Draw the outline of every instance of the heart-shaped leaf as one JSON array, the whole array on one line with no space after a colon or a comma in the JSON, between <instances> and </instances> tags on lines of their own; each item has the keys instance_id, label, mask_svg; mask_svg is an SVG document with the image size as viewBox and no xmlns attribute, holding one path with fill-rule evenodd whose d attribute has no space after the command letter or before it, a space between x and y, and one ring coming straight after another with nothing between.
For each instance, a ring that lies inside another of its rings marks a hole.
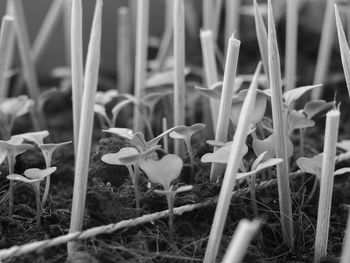
<instances>
[{"instance_id":1,"label":"heart-shaped leaf","mask_svg":"<svg viewBox=\"0 0 350 263\"><path fill-rule=\"evenodd\" d=\"M212 153L208 153L204 154L201 158L201 162L206 163L219 163L224 164L228 163L228 161L230 153L232 146L232 141L227 143L223 146ZM248 150L248 148L245 144L242 150L242 157L247 154Z\"/></svg>"},{"instance_id":2,"label":"heart-shaped leaf","mask_svg":"<svg viewBox=\"0 0 350 263\"><path fill-rule=\"evenodd\" d=\"M97 91L95 97L95 104L97 104L103 106L104 106L110 102L114 99L119 95L118 91L114 89L112 89L104 92L100 91Z\"/></svg>"},{"instance_id":3,"label":"heart-shaped leaf","mask_svg":"<svg viewBox=\"0 0 350 263\"><path fill-rule=\"evenodd\" d=\"M323 155L322 153L310 158L304 157L300 157L296 162L299 168L303 171L317 176L317 177L319 180L322 172L322 163Z\"/></svg>"},{"instance_id":4,"label":"heart-shaped leaf","mask_svg":"<svg viewBox=\"0 0 350 263\"><path fill-rule=\"evenodd\" d=\"M258 156L264 152L267 151L263 159L264 160L270 159L275 157L275 138L274 134L271 134L270 136L263 140L257 139L253 139L252 146L256 156ZM289 138L286 135L285 137L287 153L287 157L291 157L293 154L293 145Z\"/></svg>"},{"instance_id":5,"label":"heart-shaped leaf","mask_svg":"<svg viewBox=\"0 0 350 263\"><path fill-rule=\"evenodd\" d=\"M49 136L49 132L47 130L43 130L43 131L36 132L32 132L21 134L15 135L10 138L22 138L27 141L35 143L36 145L40 145L43 144L43 140L48 136ZM20 144L19 142L18 144Z\"/></svg>"},{"instance_id":6,"label":"heart-shaped leaf","mask_svg":"<svg viewBox=\"0 0 350 263\"><path fill-rule=\"evenodd\" d=\"M139 153L136 149L137 148L129 147L125 147L121 149L116 153L111 153L103 155L101 159L104 162L108 164L115 165L125 165L125 163L122 163L120 160L121 158L133 156L137 155L138 157ZM133 160L135 161L130 163L130 164L134 164L138 161L137 160Z\"/></svg>"},{"instance_id":7,"label":"heart-shaped leaf","mask_svg":"<svg viewBox=\"0 0 350 263\"><path fill-rule=\"evenodd\" d=\"M0 102L0 112L8 116L18 117L23 115L27 113L32 105L34 105L34 101L33 100L28 98L26 95L22 95L22 96L11 98L6 99Z\"/></svg>"},{"instance_id":8,"label":"heart-shaped leaf","mask_svg":"<svg viewBox=\"0 0 350 263\"><path fill-rule=\"evenodd\" d=\"M255 169L249 172L245 173L240 173L237 175L237 179L241 179L251 175L256 174L260 171L270 167L272 167L282 162L284 160L280 158L271 158L273 159L269 159L258 164Z\"/></svg>"},{"instance_id":9,"label":"heart-shaped leaf","mask_svg":"<svg viewBox=\"0 0 350 263\"><path fill-rule=\"evenodd\" d=\"M57 167L50 167L46 169L31 168L26 170L25 170L24 174L28 179L33 180L41 180L55 172L57 169Z\"/></svg>"},{"instance_id":10,"label":"heart-shaped leaf","mask_svg":"<svg viewBox=\"0 0 350 263\"><path fill-rule=\"evenodd\" d=\"M206 127L206 125L202 123L197 123L190 126L183 126L185 125L178 126L170 133L170 137L176 139L182 139L191 138L192 135L202 129Z\"/></svg>"},{"instance_id":11,"label":"heart-shaped leaf","mask_svg":"<svg viewBox=\"0 0 350 263\"><path fill-rule=\"evenodd\" d=\"M167 70L169 71L159 72L158 72L149 77L148 78L146 81L146 88L161 86L166 85L172 85L174 80L174 71L172 70ZM190 69L189 68L185 68L184 70L184 74L187 75L190 73Z\"/></svg>"},{"instance_id":12,"label":"heart-shaped leaf","mask_svg":"<svg viewBox=\"0 0 350 263\"><path fill-rule=\"evenodd\" d=\"M169 190L172 182L179 177L180 174L183 167L183 162L181 158L176 155L168 154L163 157L163 158L159 160L147 159L142 159L140 162L140 167L145 173L151 182L161 184L165 190Z\"/></svg>"},{"instance_id":13,"label":"heart-shaped leaf","mask_svg":"<svg viewBox=\"0 0 350 263\"><path fill-rule=\"evenodd\" d=\"M303 95L307 92L315 88L323 87L322 86L322 84L316 84L318 85L313 85L300 87L293 89L284 93L283 96L284 99L287 106L289 107L293 102L297 100Z\"/></svg>"},{"instance_id":14,"label":"heart-shaped leaf","mask_svg":"<svg viewBox=\"0 0 350 263\"><path fill-rule=\"evenodd\" d=\"M314 121L307 118L306 115L301 112L300 112L293 110L294 111L290 111L288 115L288 132L291 133L292 131L296 129L300 129L305 128L312 127L316 124L315 123Z\"/></svg>"},{"instance_id":15,"label":"heart-shaped leaf","mask_svg":"<svg viewBox=\"0 0 350 263\"><path fill-rule=\"evenodd\" d=\"M331 109L332 109L334 103L332 102L327 102L323 100L317 100L315 101L311 101L305 104L303 111L307 116L308 119L312 119L313 118L317 115L324 114L330 110Z\"/></svg>"},{"instance_id":16,"label":"heart-shaped leaf","mask_svg":"<svg viewBox=\"0 0 350 263\"><path fill-rule=\"evenodd\" d=\"M195 90L200 94L206 97L211 99L215 99L220 100L221 98L222 86L222 82L218 82L214 84L215 85L211 87L213 88L208 88L195 86Z\"/></svg>"}]
</instances>

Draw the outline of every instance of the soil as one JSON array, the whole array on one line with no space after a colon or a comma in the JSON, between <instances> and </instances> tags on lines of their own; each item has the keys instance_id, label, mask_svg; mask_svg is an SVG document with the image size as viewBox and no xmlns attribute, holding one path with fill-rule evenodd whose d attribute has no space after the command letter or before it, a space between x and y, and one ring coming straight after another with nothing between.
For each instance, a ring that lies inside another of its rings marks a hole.
<instances>
[{"instance_id":1,"label":"soil","mask_svg":"<svg viewBox=\"0 0 350 263\"><path fill-rule=\"evenodd\" d=\"M206 207L175 217L175 241L169 242L167 219L157 221L118 231L112 234L101 235L80 243L82 252L77 254L66 262L201 262L204 256L207 241L216 205ZM17 184L15 188L15 204L13 217L8 217L6 193L9 184L5 177L7 173L6 164L1 166L0 192L1 232L0 249L59 236L67 233L69 229L74 172L74 159L73 146L69 145L57 151L54 156L54 162L58 169L52 177L50 200L42 213L42 225L38 232L35 227L35 198L32 190L27 185ZM306 184L301 186L301 177L291 180L295 233L295 245L293 251L282 245L282 241L278 210L277 185L256 192L260 216L264 223L260 231L249 247L244 262L312 262L318 202L318 190L308 205L303 205L313 186L316 177L305 174ZM121 166L113 166L103 163L100 159L103 154L116 151L128 145L125 140L104 135L96 122L90 168L84 229L136 217L134 191L126 168ZM335 179L329 235L328 256L323 262L339 262L348 212L348 208L346 204L350 203L350 179L346 174ZM193 191L178 196L174 206L179 206L203 201L217 197L220 190L220 183L209 182L210 165L200 163L200 156L212 150L199 135L193 142L195 151L196 173ZM72 128L70 94L63 94L44 107L52 142L72 140ZM333 49L333 58L324 98L328 101L333 100L336 91L336 101L341 102L342 122L340 129L340 140L346 138L350 131L349 118L349 104L343 77L337 77L342 71L338 51ZM249 193L232 199L219 251L218 260L223 256L240 219L246 218L250 219L254 218ZM316 33L305 31L301 26L300 30L299 53L300 85L311 83L317 54L317 41L319 37ZM152 191L156 186L149 187L146 177L142 175L140 184L141 198L141 214L147 214L167 209L166 199ZM65 262L67 257L66 246L62 245L16 258L10 259L4 262ZM307 156L312 156L322 151L324 126L324 116L320 116L315 127L308 129L305 135L305 151ZM258 59L257 45L254 39L243 39L240 58L240 72L252 73ZM17 159L16 172L20 173L31 167L44 167L44 161L38 149L24 153ZM188 60L198 66L201 62L197 40L192 46ZM23 118L16 122L14 133L27 132L29 118ZM186 181L189 169L185 168L176 184L181 185ZM295 156L298 156L298 135L292 137L295 146ZM339 168L349 166L350 162L338 163ZM236 188L243 188L248 185L242 181ZM249 166L253 157L250 152L247 161ZM292 159L292 171L297 169ZM188 164L189 160L187 155L183 161ZM285 39L280 32L280 39ZM269 177L275 178L273 172Z\"/></svg>"}]
</instances>

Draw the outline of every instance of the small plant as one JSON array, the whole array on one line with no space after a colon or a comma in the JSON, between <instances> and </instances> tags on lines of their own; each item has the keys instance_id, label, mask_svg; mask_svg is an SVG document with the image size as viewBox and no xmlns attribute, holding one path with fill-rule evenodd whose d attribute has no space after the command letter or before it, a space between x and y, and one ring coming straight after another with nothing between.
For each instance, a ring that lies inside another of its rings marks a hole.
<instances>
[{"instance_id":1,"label":"small plant","mask_svg":"<svg viewBox=\"0 0 350 263\"><path fill-rule=\"evenodd\" d=\"M174 229L173 225L174 215L173 211L174 207L174 201L177 194L187 191L191 190L193 188L191 185L181 186L175 190L172 182L178 178L180 174L183 167L183 162L181 158L176 155L169 154L158 160L154 160L150 158L145 158L140 161L140 167L145 173L151 182L153 183L162 185L163 190L153 190L157 193L166 196L168 205L169 213L169 236L171 241L175 240L174 239Z\"/></svg>"},{"instance_id":2,"label":"small plant","mask_svg":"<svg viewBox=\"0 0 350 263\"><path fill-rule=\"evenodd\" d=\"M171 138L176 139L180 139L184 140L185 143L188 151L191 165L191 180L194 180L194 156L191 143L191 137L196 133L201 130L205 128L205 124L199 123L195 124L191 125L193 126L186 126L182 125L174 128L174 129L169 135Z\"/></svg>"},{"instance_id":3,"label":"small plant","mask_svg":"<svg viewBox=\"0 0 350 263\"><path fill-rule=\"evenodd\" d=\"M37 220L36 225L37 230L41 229L40 228L41 216L41 212L40 189L40 182L46 178L48 176L55 172L57 168L55 167L51 167L43 170L36 168L27 169L24 173L24 176L22 175L12 173L7 176L7 178L11 181L16 181L29 184L32 186L35 193L36 201L36 216Z\"/></svg>"}]
</instances>

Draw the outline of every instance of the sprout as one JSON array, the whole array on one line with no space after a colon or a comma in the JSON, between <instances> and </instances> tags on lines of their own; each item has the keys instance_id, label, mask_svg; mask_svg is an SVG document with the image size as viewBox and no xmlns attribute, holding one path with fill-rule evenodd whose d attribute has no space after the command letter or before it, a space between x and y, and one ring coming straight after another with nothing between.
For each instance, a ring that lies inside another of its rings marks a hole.
<instances>
[{"instance_id":1,"label":"sprout","mask_svg":"<svg viewBox=\"0 0 350 263\"><path fill-rule=\"evenodd\" d=\"M220 148L212 153L208 153L204 154L201 158L201 162L206 163L216 163L227 164L228 162L229 157L233 141L227 142L229 143L224 143L212 142L208 141L207 143L208 143L216 147L220 147ZM248 148L245 144L242 153L242 157L247 154L248 150Z\"/></svg>"},{"instance_id":2,"label":"sprout","mask_svg":"<svg viewBox=\"0 0 350 263\"><path fill-rule=\"evenodd\" d=\"M36 168L27 169L24 173L24 175L25 176L17 174L11 173L6 177L11 181L9 182L17 181L32 185L36 198L36 213L37 221L36 226L38 231L40 227L41 216L41 212L40 191L40 182L46 178L48 176L55 172L57 168L55 167L51 167L43 170Z\"/></svg>"},{"instance_id":3,"label":"sprout","mask_svg":"<svg viewBox=\"0 0 350 263\"><path fill-rule=\"evenodd\" d=\"M173 154L169 154L164 156L161 160L145 159L140 160L140 167L145 173L151 182L153 183L162 185L164 190L155 190L156 193L161 194L166 196L169 210L169 236L171 241L173 241L173 235L174 231L173 224L173 216L174 202L176 194L187 191L191 190L193 187L189 185L180 187L176 191L171 183L178 178L180 174L183 167L183 162L181 158Z\"/></svg>"},{"instance_id":4,"label":"sprout","mask_svg":"<svg viewBox=\"0 0 350 263\"><path fill-rule=\"evenodd\" d=\"M28 141L33 143L36 144L41 151L43 155L45 162L46 168L50 168L52 164L52 156L54 151L58 148L62 146L64 146L71 143L71 141L64 142L55 144L53 143L44 144L44 138L48 137L49 133L49 132L45 130L43 131L26 133L13 136L13 138L21 138ZM42 204L44 207L48 197L50 186L50 180L51 176L49 174L46 178L44 194L43 193Z\"/></svg>"},{"instance_id":5,"label":"sprout","mask_svg":"<svg viewBox=\"0 0 350 263\"><path fill-rule=\"evenodd\" d=\"M144 158L153 153L161 146L154 146L144 151L140 152L136 148L132 147L126 147L122 148L119 152L115 153L111 153L103 155L101 159L105 163L113 165L125 165L128 170L134 186L135 195L135 199L137 212L139 215L140 205L140 196L138 186L139 177L140 173L140 161Z\"/></svg>"},{"instance_id":6,"label":"sprout","mask_svg":"<svg viewBox=\"0 0 350 263\"><path fill-rule=\"evenodd\" d=\"M205 126L205 124L199 123L198 123L191 126L187 126L181 125L177 127L171 132L169 136L174 139L180 139L184 140L189 154L191 166L191 179L194 179L194 159L193 152L191 144L191 139L192 135L206 127Z\"/></svg>"},{"instance_id":7,"label":"sprout","mask_svg":"<svg viewBox=\"0 0 350 263\"><path fill-rule=\"evenodd\" d=\"M6 99L0 102L0 128L2 135L3 139L8 140L11 136L11 134L15 119L29 112L30 108L34 105L34 101L32 99L28 99L28 97L24 95L21 96L13 98L10 98Z\"/></svg>"},{"instance_id":8,"label":"sprout","mask_svg":"<svg viewBox=\"0 0 350 263\"><path fill-rule=\"evenodd\" d=\"M9 174L13 174L16 161L16 156L32 148L33 148L33 146L29 144L20 144L23 142L23 138L12 138L8 141L4 141L0 140L0 163L2 163L6 157L9 171ZM14 183L11 179L10 181L9 196L9 216L12 216L13 212L13 206L14 198L13 191Z\"/></svg>"}]
</instances>

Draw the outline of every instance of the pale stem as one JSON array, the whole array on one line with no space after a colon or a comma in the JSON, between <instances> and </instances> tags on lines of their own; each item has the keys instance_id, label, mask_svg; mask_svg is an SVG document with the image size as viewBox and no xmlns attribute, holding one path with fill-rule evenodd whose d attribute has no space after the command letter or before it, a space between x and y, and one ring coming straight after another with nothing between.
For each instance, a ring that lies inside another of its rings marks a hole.
<instances>
[{"instance_id":1,"label":"pale stem","mask_svg":"<svg viewBox=\"0 0 350 263\"><path fill-rule=\"evenodd\" d=\"M45 180L45 186L44 193L42 199L42 206L44 207L48 197L50 188L50 183L51 175L48 175ZM47 156L43 151L43 154L45 158L46 168L50 168L51 167L52 153L53 152L47 152Z\"/></svg>"},{"instance_id":2,"label":"pale stem","mask_svg":"<svg viewBox=\"0 0 350 263\"><path fill-rule=\"evenodd\" d=\"M195 172L194 159L192 147L190 142L190 138L186 138L185 141L186 146L188 151L190 160L191 174L190 181L193 182L194 182L195 176Z\"/></svg>"},{"instance_id":3,"label":"pale stem","mask_svg":"<svg viewBox=\"0 0 350 263\"><path fill-rule=\"evenodd\" d=\"M271 100L274 134L276 139L275 146L275 157L283 159L282 163L277 164L277 175L279 199L281 222L283 238L285 243L289 248L293 247L293 230L292 207L290 186L289 177L289 168L285 136L286 132L286 125L284 121L283 115L286 110L283 105L282 96L282 85L280 63L274 19L272 11L271 0L269 0L268 5L268 47L269 65L271 94Z\"/></svg>"},{"instance_id":4,"label":"pale stem","mask_svg":"<svg viewBox=\"0 0 350 263\"><path fill-rule=\"evenodd\" d=\"M294 89L296 84L296 79L297 57L297 51L298 31L297 33L298 25L298 10L299 0L287 0L287 13L286 44L285 74L286 84L285 91L288 91Z\"/></svg>"},{"instance_id":5,"label":"pale stem","mask_svg":"<svg viewBox=\"0 0 350 263\"><path fill-rule=\"evenodd\" d=\"M205 29L211 29L212 13L212 12L214 5L214 1L212 0L203 0L202 3L202 19L203 23L202 28Z\"/></svg>"},{"instance_id":6,"label":"pale stem","mask_svg":"<svg viewBox=\"0 0 350 263\"><path fill-rule=\"evenodd\" d=\"M142 99L143 95L147 70L148 37L149 29L149 18L150 0L137 0L137 15L136 38L136 47L135 70L135 96L137 104L134 107L133 130L143 132L143 122L137 105L139 105Z\"/></svg>"},{"instance_id":7,"label":"pale stem","mask_svg":"<svg viewBox=\"0 0 350 263\"><path fill-rule=\"evenodd\" d=\"M213 23L212 27L213 37L214 43L216 43L219 33L220 28L221 12L222 12L223 0L217 0L215 4L213 18Z\"/></svg>"},{"instance_id":8,"label":"pale stem","mask_svg":"<svg viewBox=\"0 0 350 263\"><path fill-rule=\"evenodd\" d=\"M168 135L165 135L163 138L164 149L166 153L169 153L169 140ZM164 133L167 129L168 130L167 118L163 117L162 120L162 129Z\"/></svg>"},{"instance_id":9,"label":"pale stem","mask_svg":"<svg viewBox=\"0 0 350 263\"><path fill-rule=\"evenodd\" d=\"M174 219L174 200L175 194L172 190L171 193L167 194L166 196L168 205L169 213L169 219L168 223L169 227L169 236L170 242L174 242L174 227L173 223Z\"/></svg>"},{"instance_id":10,"label":"pale stem","mask_svg":"<svg viewBox=\"0 0 350 263\"><path fill-rule=\"evenodd\" d=\"M319 263L321 260L321 258L327 255L327 248L329 229L330 218L332 197L334 177L335 160L337 139L338 139L338 133L340 114L339 110L332 110L327 113L326 121L325 136L322 164L322 170L320 188L320 192L318 208L317 225L316 229L315 248L314 262Z\"/></svg>"},{"instance_id":11,"label":"pale stem","mask_svg":"<svg viewBox=\"0 0 350 263\"><path fill-rule=\"evenodd\" d=\"M184 73L185 63L185 32L184 9L184 0L174 0L174 13L173 17L174 33L174 126L185 125L185 103L186 99L185 90L185 77ZM181 140L174 140L174 151L176 155L181 155Z\"/></svg>"},{"instance_id":12,"label":"pale stem","mask_svg":"<svg viewBox=\"0 0 350 263\"><path fill-rule=\"evenodd\" d=\"M83 37L82 14L82 0L72 0L71 21L71 38L70 36L71 44L71 66L72 76L71 74L72 82L72 91L73 123L74 141L74 145L75 153L77 154L77 147L78 142L80 118L82 105L83 89L84 83L83 60Z\"/></svg>"},{"instance_id":13,"label":"pale stem","mask_svg":"<svg viewBox=\"0 0 350 263\"><path fill-rule=\"evenodd\" d=\"M205 72L206 82L207 87L210 88L214 84L219 81L217 66L216 62L215 49L214 41L212 31L208 30L204 30L200 32L200 36L202 49L203 60L203 64ZM220 101L213 99L209 99L210 103L210 108L212 123L213 130L214 134L217 126L218 114L220 103Z\"/></svg>"},{"instance_id":14,"label":"pale stem","mask_svg":"<svg viewBox=\"0 0 350 263\"><path fill-rule=\"evenodd\" d=\"M14 198L14 180L10 180L9 195L9 214L10 218L13 214ZM13 174L14 173L14 169L16 161L14 156L13 155L8 153L7 160L8 164L9 174Z\"/></svg>"},{"instance_id":15,"label":"pale stem","mask_svg":"<svg viewBox=\"0 0 350 263\"><path fill-rule=\"evenodd\" d=\"M350 213L348 216L346 231L344 239L344 243L342 251L341 259L340 263L346 263L350 262Z\"/></svg>"},{"instance_id":16,"label":"pale stem","mask_svg":"<svg viewBox=\"0 0 350 263\"><path fill-rule=\"evenodd\" d=\"M238 59L240 47L241 42L232 35L229 40L226 61L222 92L221 95L220 104L216 129L215 138L216 141L226 142L229 124L230 113L231 111L232 99L234 92L234 85L237 69ZM215 182L222 174L224 168L224 164L213 163L211 168L210 179ZM214 152L218 149L214 148Z\"/></svg>"},{"instance_id":17,"label":"pale stem","mask_svg":"<svg viewBox=\"0 0 350 263\"><path fill-rule=\"evenodd\" d=\"M71 216L70 233L82 230L83 218L85 207L87 184L89 164L90 159L91 143L93 129L94 111L94 102L98 81L98 77L100 61L101 28L102 22L102 0L97 0L95 10L91 31L88 51L87 55L84 85L86 91L83 95L82 114L81 116L79 136L76 159L75 174ZM70 242L68 245L68 254L72 254L77 249L77 242Z\"/></svg>"},{"instance_id":18,"label":"pale stem","mask_svg":"<svg viewBox=\"0 0 350 263\"><path fill-rule=\"evenodd\" d=\"M37 220L36 225L37 230L39 231L41 223L41 210L40 195L39 184L41 183L33 183L32 186L35 193L36 201L36 216Z\"/></svg>"},{"instance_id":19,"label":"pale stem","mask_svg":"<svg viewBox=\"0 0 350 263\"><path fill-rule=\"evenodd\" d=\"M72 13L73 9L72 8L73 2L71 2L75 0L66 0L64 1L63 12L63 24L64 30L65 52L67 64L69 66L72 60L72 34L71 30L72 24L76 22L79 23L79 19L78 21L72 21L73 17L72 18Z\"/></svg>"},{"instance_id":20,"label":"pale stem","mask_svg":"<svg viewBox=\"0 0 350 263\"><path fill-rule=\"evenodd\" d=\"M222 184L217 206L216 209L204 259L203 263L210 263L215 262L219 247L229 207L231 202L232 194L239 166L242 160L242 152L247 136L250 124L251 113L255 104L259 74L261 69L261 63L259 63L243 105L232 144L228 162Z\"/></svg>"},{"instance_id":21,"label":"pale stem","mask_svg":"<svg viewBox=\"0 0 350 263\"><path fill-rule=\"evenodd\" d=\"M329 0L327 1L322 30L321 37L316 66L313 84L324 83L327 77L327 73L329 65L329 62L333 44L335 31L335 22L333 8L334 0ZM313 90L311 94L311 100L317 100L321 98L322 94L322 88L318 88Z\"/></svg>"},{"instance_id":22,"label":"pale stem","mask_svg":"<svg viewBox=\"0 0 350 263\"><path fill-rule=\"evenodd\" d=\"M122 7L118 9L118 15L117 38L118 43L117 46L117 80L118 78L117 89L122 93L131 93L132 77L131 47L131 25L129 9L126 7Z\"/></svg>"},{"instance_id":23,"label":"pale stem","mask_svg":"<svg viewBox=\"0 0 350 263\"><path fill-rule=\"evenodd\" d=\"M248 248L251 241L256 233L260 229L261 222L256 219L252 221L248 221L247 219L242 219L239 223L225 255L223 259L222 263L238 263L242 262L245 254Z\"/></svg>"},{"instance_id":24,"label":"pale stem","mask_svg":"<svg viewBox=\"0 0 350 263\"><path fill-rule=\"evenodd\" d=\"M229 39L234 32L237 36L239 36L240 12L241 2L243 0L226 0L225 17L225 51L227 51Z\"/></svg>"},{"instance_id":25,"label":"pale stem","mask_svg":"<svg viewBox=\"0 0 350 263\"><path fill-rule=\"evenodd\" d=\"M11 45L13 45L14 29L14 17L13 17L9 15L5 15L2 20L0 38L0 99L7 97L7 93L8 91L5 87L6 80L7 78L6 74L8 70L9 62L11 53L8 51L11 49Z\"/></svg>"}]
</instances>

